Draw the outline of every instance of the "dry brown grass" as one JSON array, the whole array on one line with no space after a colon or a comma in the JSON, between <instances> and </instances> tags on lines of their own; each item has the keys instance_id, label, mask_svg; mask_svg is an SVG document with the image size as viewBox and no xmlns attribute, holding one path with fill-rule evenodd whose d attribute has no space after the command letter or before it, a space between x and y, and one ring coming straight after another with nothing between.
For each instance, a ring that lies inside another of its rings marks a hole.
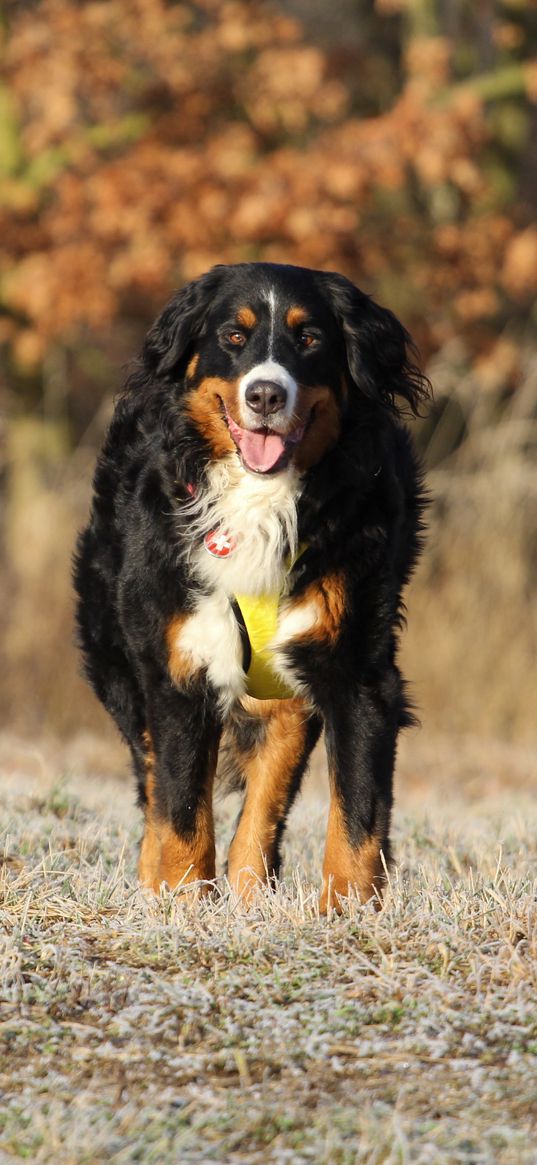
<instances>
[{"instance_id":1,"label":"dry brown grass","mask_svg":"<svg viewBox=\"0 0 537 1165\"><path fill-rule=\"evenodd\" d=\"M395 835L397 859L385 907L379 915L352 902L342 918L321 919L318 914L318 881L324 819L319 768L309 793L296 807L290 827L284 881L247 915L233 903L222 880L214 900L191 909L178 894L148 901L135 882L136 841L141 830L132 795L116 778L81 775L92 754L88 739L64 756L3 740L1 799L5 810L1 986L0 1145L8 1160L69 1163L258 1162L339 1165L528 1165L536 1161L537 1101L537 810L530 794L536 759L529 750L489 749L476 741L436 741L411 735L402 750ZM220 861L232 826L229 806L220 812ZM102 745L93 745L95 771L107 762ZM437 792L431 792L431 770L437 774Z\"/></svg>"}]
</instances>

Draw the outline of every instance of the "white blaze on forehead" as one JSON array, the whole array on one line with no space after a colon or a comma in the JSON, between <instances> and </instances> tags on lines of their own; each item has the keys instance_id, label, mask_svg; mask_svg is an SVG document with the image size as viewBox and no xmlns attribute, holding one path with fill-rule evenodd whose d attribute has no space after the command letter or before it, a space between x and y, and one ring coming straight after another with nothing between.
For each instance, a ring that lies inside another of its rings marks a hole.
<instances>
[{"instance_id":1,"label":"white blaze on forehead","mask_svg":"<svg viewBox=\"0 0 537 1165\"><path fill-rule=\"evenodd\" d=\"M273 355L276 315L276 294L274 289L270 288L264 297L269 306L270 319L269 326L268 360L272 360Z\"/></svg>"},{"instance_id":2,"label":"white blaze on forehead","mask_svg":"<svg viewBox=\"0 0 537 1165\"><path fill-rule=\"evenodd\" d=\"M277 293L274 287L267 287L262 291L261 295L269 310L268 350L267 358L249 370L241 379L238 386L239 423L247 430L255 432L259 429L260 421L259 414L249 404L245 396L249 388L257 381L271 382L285 390L286 395L285 406L271 416L270 430L280 433L289 428L289 421L295 414L299 386L292 374L280 363L274 359L278 301Z\"/></svg>"}]
</instances>

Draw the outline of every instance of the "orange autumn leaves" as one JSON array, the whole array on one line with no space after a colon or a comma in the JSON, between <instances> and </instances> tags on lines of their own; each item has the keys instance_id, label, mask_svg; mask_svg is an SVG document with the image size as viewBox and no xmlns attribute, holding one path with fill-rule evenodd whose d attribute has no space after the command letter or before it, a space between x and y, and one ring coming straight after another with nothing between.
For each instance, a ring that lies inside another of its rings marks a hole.
<instances>
[{"instance_id":1,"label":"orange autumn leaves","mask_svg":"<svg viewBox=\"0 0 537 1165\"><path fill-rule=\"evenodd\" d=\"M0 335L23 366L41 361L51 343L77 344L79 335L125 315L149 317L174 287L215 263L261 258L339 269L395 303L406 319L427 314L426 346L434 350L458 328L492 320L508 302L523 309L537 290L537 242L534 229L497 194L486 164L492 135L483 100L471 87L451 86L451 47L447 38L409 38L398 98L380 114L360 117L331 53L309 42L299 24L279 6L241 0L164 3L159 0L100 0L80 5L71 0L44 0L39 6L14 11L6 53L6 100L0 107L14 146L6 158L0 213L0 287L5 312Z\"/></svg>"}]
</instances>

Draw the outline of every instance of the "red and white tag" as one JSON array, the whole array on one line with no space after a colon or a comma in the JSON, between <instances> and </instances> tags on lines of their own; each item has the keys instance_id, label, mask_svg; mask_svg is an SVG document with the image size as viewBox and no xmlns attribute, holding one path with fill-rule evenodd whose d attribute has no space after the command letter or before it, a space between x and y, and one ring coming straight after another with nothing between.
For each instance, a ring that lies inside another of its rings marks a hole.
<instances>
[{"instance_id":1,"label":"red and white tag","mask_svg":"<svg viewBox=\"0 0 537 1165\"><path fill-rule=\"evenodd\" d=\"M206 549L211 556L219 558L227 558L236 550L236 544L233 538L221 529L210 532L204 537L204 544Z\"/></svg>"}]
</instances>

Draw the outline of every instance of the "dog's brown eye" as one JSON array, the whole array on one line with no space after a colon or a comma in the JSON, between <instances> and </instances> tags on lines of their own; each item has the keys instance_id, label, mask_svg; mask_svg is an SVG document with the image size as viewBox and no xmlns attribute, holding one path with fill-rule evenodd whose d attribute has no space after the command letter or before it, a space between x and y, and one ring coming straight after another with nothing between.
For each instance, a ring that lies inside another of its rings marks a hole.
<instances>
[{"instance_id":1,"label":"dog's brown eye","mask_svg":"<svg viewBox=\"0 0 537 1165\"><path fill-rule=\"evenodd\" d=\"M316 341L316 337L310 333L306 332L301 332L298 337L300 345L304 347L308 348L312 346Z\"/></svg>"},{"instance_id":2,"label":"dog's brown eye","mask_svg":"<svg viewBox=\"0 0 537 1165\"><path fill-rule=\"evenodd\" d=\"M237 346L242 346L245 342L245 337L242 332L237 331L233 331L228 334L227 338L231 344Z\"/></svg>"}]
</instances>

